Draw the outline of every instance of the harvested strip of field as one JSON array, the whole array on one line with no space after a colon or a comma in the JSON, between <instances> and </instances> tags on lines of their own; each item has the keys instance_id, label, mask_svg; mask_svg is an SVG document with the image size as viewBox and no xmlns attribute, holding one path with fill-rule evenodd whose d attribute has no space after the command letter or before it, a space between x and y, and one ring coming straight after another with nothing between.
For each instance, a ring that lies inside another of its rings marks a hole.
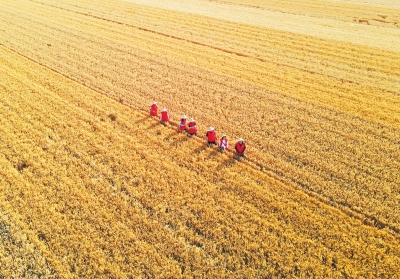
<instances>
[{"instance_id":1,"label":"harvested strip of field","mask_svg":"<svg viewBox=\"0 0 400 279\"><path fill-rule=\"evenodd\" d=\"M46 256L52 270L61 278L80 277L115 278L136 277L223 277L307 276L324 277L347 276L352 277L384 275L388 278L395 276L400 265L399 240L386 231L365 226L358 221L247 165L206 147L201 140L176 133L174 128L164 127L156 120L110 99L1 47L0 52L1 72L0 110L1 190L0 207L3 215L22 229L37 252Z\"/></svg>"},{"instance_id":2,"label":"harvested strip of field","mask_svg":"<svg viewBox=\"0 0 400 279\"><path fill-rule=\"evenodd\" d=\"M2 26L6 27L3 45L26 56L77 81L136 108L147 110L150 100L156 99L171 111L174 122L183 112L195 117L203 131L209 126L214 126L220 134L227 133L232 141L241 135L249 144L249 156L259 167L315 193L340 208L347 209L379 225L399 229L400 163L399 103L400 59L399 53L347 44L289 33L187 14L172 12L123 2L120 6L106 0L95 6L86 1L74 2L24 2L6 1L1 10Z\"/></svg>"}]
</instances>

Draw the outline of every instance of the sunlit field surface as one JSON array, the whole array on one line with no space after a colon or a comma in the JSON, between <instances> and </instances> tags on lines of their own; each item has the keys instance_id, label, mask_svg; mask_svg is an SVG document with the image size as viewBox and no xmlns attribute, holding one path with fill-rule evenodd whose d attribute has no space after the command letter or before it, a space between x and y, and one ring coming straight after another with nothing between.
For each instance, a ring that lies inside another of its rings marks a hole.
<instances>
[{"instance_id":1,"label":"sunlit field surface","mask_svg":"<svg viewBox=\"0 0 400 279\"><path fill-rule=\"evenodd\" d=\"M296 0L292 1L246 0L166 0L97 1L75 0L2 0L0 11L0 278L400 278L400 4L386 0L346 1ZM222 153L206 145L204 136L209 126L215 127L218 135L226 134L230 142L230 151ZM149 116L148 109L154 99L171 113L171 124L165 126ZM197 138L177 131L181 114L196 118L199 131ZM244 138L247 144L246 159L235 161L233 147L238 137Z\"/></svg>"}]
</instances>

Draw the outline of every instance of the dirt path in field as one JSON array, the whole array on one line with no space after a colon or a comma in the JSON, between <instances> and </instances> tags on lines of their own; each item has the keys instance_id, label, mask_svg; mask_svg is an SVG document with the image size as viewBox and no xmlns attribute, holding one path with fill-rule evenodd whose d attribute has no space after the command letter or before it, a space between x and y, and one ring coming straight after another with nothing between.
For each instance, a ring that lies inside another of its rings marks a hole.
<instances>
[{"instance_id":1,"label":"dirt path in field","mask_svg":"<svg viewBox=\"0 0 400 279\"><path fill-rule=\"evenodd\" d=\"M313 17L307 14L303 15L292 14L279 11L273 11L266 9L261 9L254 7L201 0L194 1L190 0L125 0L133 3L182 12L189 13L241 23L248 24L274 29L327 39L340 41L378 48L385 50L400 52L400 29L380 26L376 26L368 25L368 22L355 23L351 22L345 22L332 19ZM394 8L398 6L388 5L387 8ZM385 5L383 0L378 2L383 6ZM373 6L367 2L365 6Z\"/></svg>"}]
</instances>

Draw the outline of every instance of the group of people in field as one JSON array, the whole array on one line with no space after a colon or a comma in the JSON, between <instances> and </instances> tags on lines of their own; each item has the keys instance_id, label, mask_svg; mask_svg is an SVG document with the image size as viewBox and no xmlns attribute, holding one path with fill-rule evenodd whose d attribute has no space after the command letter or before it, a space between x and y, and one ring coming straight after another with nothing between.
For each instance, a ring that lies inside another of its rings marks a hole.
<instances>
[{"instance_id":1,"label":"group of people in field","mask_svg":"<svg viewBox=\"0 0 400 279\"><path fill-rule=\"evenodd\" d=\"M227 137L225 134L218 140L218 138L215 130L213 127L209 127L208 131L207 131L205 136L208 146L214 146L212 145L218 146L219 151L224 152L222 151L228 150L229 145ZM191 136L197 136L197 128L196 121L191 117L188 123L188 117L185 115L183 115L180 120L179 124L179 128L178 128L180 132L187 132ZM236 143L235 146L236 157L243 157L246 149L246 145L243 139L239 138ZM170 119L170 116L166 108L163 108L160 114L160 122L165 125L169 123ZM158 115L158 106L156 101L154 101L150 108L150 116L154 117Z\"/></svg>"}]
</instances>

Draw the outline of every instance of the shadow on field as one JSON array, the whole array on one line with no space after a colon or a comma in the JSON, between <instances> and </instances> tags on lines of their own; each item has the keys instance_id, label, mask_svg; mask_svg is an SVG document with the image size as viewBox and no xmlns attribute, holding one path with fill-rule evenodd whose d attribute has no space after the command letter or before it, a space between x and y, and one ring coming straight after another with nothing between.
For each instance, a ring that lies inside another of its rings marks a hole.
<instances>
[{"instance_id":1,"label":"shadow on field","mask_svg":"<svg viewBox=\"0 0 400 279\"><path fill-rule=\"evenodd\" d=\"M192 138L185 133L183 133L177 132L176 137L178 138L175 138L172 142L171 140L171 145L176 146L177 146L186 142L190 140Z\"/></svg>"},{"instance_id":2,"label":"shadow on field","mask_svg":"<svg viewBox=\"0 0 400 279\"><path fill-rule=\"evenodd\" d=\"M173 142L175 142L180 140L179 138L179 134L175 131L172 132L167 135L163 137L163 141L168 142L168 143L173 144Z\"/></svg>"},{"instance_id":3,"label":"shadow on field","mask_svg":"<svg viewBox=\"0 0 400 279\"><path fill-rule=\"evenodd\" d=\"M217 171L218 171L225 168L230 167L237 163L238 161L233 157L228 156L230 157L222 163L217 167Z\"/></svg>"},{"instance_id":4,"label":"shadow on field","mask_svg":"<svg viewBox=\"0 0 400 279\"><path fill-rule=\"evenodd\" d=\"M215 156L221 155L221 152L218 151L218 147L213 147L215 146L209 148L212 148L212 150L208 155L207 157L211 158L213 157L217 157Z\"/></svg>"},{"instance_id":5,"label":"shadow on field","mask_svg":"<svg viewBox=\"0 0 400 279\"><path fill-rule=\"evenodd\" d=\"M147 116L144 117L134 122L133 124L138 125L146 121L147 120L153 119L151 117Z\"/></svg>"},{"instance_id":6,"label":"shadow on field","mask_svg":"<svg viewBox=\"0 0 400 279\"><path fill-rule=\"evenodd\" d=\"M194 153L198 154L202 152L203 151L207 150L209 147L208 148L207 144L202 144L202 145L194 150Z\"/></svg>"},{"instance_id":7,"label":"shadow on field","mask_svg":"<svg viewBox=\"0 0 400 279\"><path fill-rule=\"evenodd\" d=\"M164 125L160 123L162 122L155 122L146 127L147 130L150 129L163 126Z\"/></svg>"}]
</instances>

